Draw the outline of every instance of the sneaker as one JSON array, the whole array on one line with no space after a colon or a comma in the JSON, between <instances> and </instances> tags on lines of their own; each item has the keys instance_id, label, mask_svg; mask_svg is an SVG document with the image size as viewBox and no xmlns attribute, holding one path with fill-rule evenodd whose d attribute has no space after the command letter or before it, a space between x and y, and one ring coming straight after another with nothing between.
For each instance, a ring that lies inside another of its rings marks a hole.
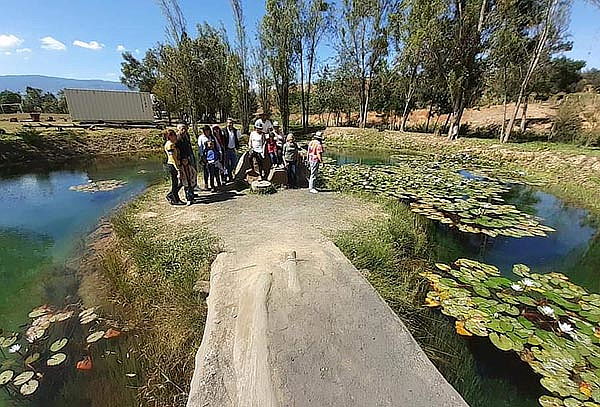
<instances>
[{"instance_id":1,"label":"sneaker","mask_svg":"<svg viewBox=\"0 0 600 407\"><path fill-rule=\"evenodd\" d=\"M192 201L187 201L186 206L191 206L192 205Z\"/></svg>"},{"instance_id":2,"label":"sneaker","mask_svg":"<svg viewBox=\"0 0 600 407\"><path fill-rule=\"evenodd\" d=\"M320 193L315 189L310 189L309 192L315 194Z\"/></svg>"}]
</instances>

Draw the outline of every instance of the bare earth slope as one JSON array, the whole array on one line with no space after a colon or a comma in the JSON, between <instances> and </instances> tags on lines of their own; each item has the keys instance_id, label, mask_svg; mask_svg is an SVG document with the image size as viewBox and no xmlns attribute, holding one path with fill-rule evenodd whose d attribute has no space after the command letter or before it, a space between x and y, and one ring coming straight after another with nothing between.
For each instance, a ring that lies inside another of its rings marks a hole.
<instances>
[{"instance_id":1,"label":"bare earth slope","mask_svg":"<svg viewBox=\"0 0 600 407\"><path fill-rule=\"evenodd\" d=\"M227 200L173 210L168 219L175 224L205 224L221 237L225 248L212 266L208 301L209 309L202 345L198 351L188 406L265 406L465 406L464 401L435 368L401 322L357 270L325 236L327 232L350 226L353 220L370 216L383 216L377 207L358 200L335 194L311 195L302 190L280 192L272 196L240 196ZM157 203L151 210L164 213L163 203ZM293 250L298 254L296 259L289 255Z\"/></svg>"}]
</instances>

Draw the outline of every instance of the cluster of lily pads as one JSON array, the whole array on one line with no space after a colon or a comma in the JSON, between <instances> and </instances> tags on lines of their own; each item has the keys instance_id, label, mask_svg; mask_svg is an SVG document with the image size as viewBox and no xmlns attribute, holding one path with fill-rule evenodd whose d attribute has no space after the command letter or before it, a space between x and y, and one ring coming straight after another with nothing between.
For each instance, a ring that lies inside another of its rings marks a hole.
<instances>
[{"instance_id":1,"label":"cluster of lily pads","mask_svg":"<svg viewBox=\"0 0 600 407\"><path fill-rule=\"evenodd\" d=\"M87 184L72 186L69 189L73 191L90 193L111 191L123 187L128 183L126 181L118 180L108 180L98 181L94 182L90 180Z\"/></svg>"},{"instance_id":2,"label":"cluster of lily pads","mask_svg":"<svg viewBox=\"0 0 600 407\"><path fill-rule=\"evenodd\" d=\"M4 358L0 363L0 388L4 388L11 396L18 397L33 396L48 375L63 374L62 369L73 368L79 370L91 370L93 364L91 355L93 345L103 339L115 338L121 335L120 331L114 328L104 328L107 324L114 325L112 322L101 318L93 307L85 309L78 305L71 305L60 309L44 305L33 310L28 314L32 321L25 326L22 332L13 332L5 336L0 336L0 353Z\"/></svg>"},{"instance_id":3,"label":"cluster of lily pads","mask_svg":"<svg viewBox=\"0 0 600 407\"><path fill-rule=\"evenodd\" d=\"M488 337L493 345L504 351L514 351L541 377L540 384L552 394L543 396L538 400L543 407L600 407L600 295L588 293L585 289L569 281L565 275L558 273L540 274L534 273L525 265L514 265L513 272L520 279L516 281L502 276L496 267L466 259L459 259L452 265L436 264L438 271L421 273L430 282L432 289L427 295L424 305L435 308L439 307L444 314L454 318L456 331L459 335Z\"/></svg>"},{"instance_id":4,"label":"cluster of lily pads","mask_svg":"<svg viewBox=\"0 0 600 407\"><path fill-rule=\"evenodd\" d=\"M460 174L458 165L425 160L421 157L409 157L393 165L370 166L358 164L352 164L340 166L326 166L323 174L325 181L330 188L343 191L365 191L402 200L410 203L412 211L466 233L485 234L492 237L502 236L515 237L545 236L555 230L542 224L540 219L519 210L513 205L504 203L503 195L510 190L510 186L496 179L484 177L466 177Z\"/></svg>"}]
</instances>

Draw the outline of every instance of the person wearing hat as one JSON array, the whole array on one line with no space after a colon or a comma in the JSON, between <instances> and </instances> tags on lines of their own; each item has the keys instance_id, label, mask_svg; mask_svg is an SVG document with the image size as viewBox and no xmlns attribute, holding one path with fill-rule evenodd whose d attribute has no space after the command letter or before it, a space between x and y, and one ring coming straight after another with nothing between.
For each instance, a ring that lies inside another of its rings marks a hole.
<instances>
[{"instance_id":1,"label":"person wearing hat","mask_svg":"<svg viewBox=\"0 0 600 407\"><path fill-rule=\"evenodd\" d=\"M259 175L261 179L265 177L263 165L263 160L265 152L265 146L266 142L265 135L263 131L263 123L261 120L257 120L254 126L256 130L252 131L249 137L248 145L250 149L250 162L252 163L256 162L256 166L258 167Z\"/></svg>"},{"instance_id":2,"label":"person wearing hat","mask_svg":"<svg viewBox=\"0 0 600 407\"><path fill-rule=\"evenodd\" d=\"M319 193L315 187L315 183L318 176L319 168L323 161L322 132L318 132L313 136L313 140L308 144L308 153L307 155L310 172L309 183L309 193Z\"/></svg>"},{"instance_id":3,"label":"person wearing hat","mask_svg":"<svg viewBox=\"0 0 600 407\"><path fill-rule=\"evenodd\" d=\"M260 118L256 121L261 123L262 125L262 129L264 134L268 134L273 130L274 126L271 121L270 118L270 114L265 112L264 112L260 114Z\"/></svg>"},{"instance_id":4,"label":"person wearing hat","mask_svg":"<svg viewBox=\"0 0 600 407\"><path fill-rule=\"evenodd\" d=\"M226 144L225 145L225 165L227 172L227 176L229 181L233 181L233 174L236 168L238 159L237 156L237 151L240 146L239 140L240 138L240 134L239 129L235 128L233 119L228 118L226 127L224 131Z\"/></svg>"},{"instance_id":5,"label":"person wearing hat","mask_svg":"<svg viewBox=\"0 0 600 407\"><path fill-rule=\"evenodd\" d=\"M283 156L287 174L288 188L295 189L298 187L298 166L300 158L299 149L298 145L295 141L294 135L291 132L287 137L286 142L283 147Z\"/></svg>"}]
</instances>

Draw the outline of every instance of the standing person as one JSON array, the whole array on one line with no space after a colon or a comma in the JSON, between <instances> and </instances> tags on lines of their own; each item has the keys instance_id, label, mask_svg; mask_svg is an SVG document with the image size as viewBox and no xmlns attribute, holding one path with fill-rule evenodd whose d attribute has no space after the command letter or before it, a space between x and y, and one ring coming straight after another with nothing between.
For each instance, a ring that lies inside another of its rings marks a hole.
<instances>
[{"instance_id":1,"label":"standing person","mask_svg":"<svg viewBox=\"0 0 600 407\"><path fill-rule=\"evenodd\" d=\"M195 168L192 164L187 157L181 159L180 169L179 172L179 176L181 184L184 188L187 203L187 207L188 206L192 205L194 198L194 190L197 185L197 172Z\"/></svg>"},{"instance_id":2,"label":"standing person","mask_svg":"<svg viewBox=\"0 0 600 407\"><path fill-rule=\"evenodd\" d=\"M287 171L288 187L294 189L298 188L298 183L297 176L298 172L299 154L299 148L292 133L287 136L286 142L283 147L283 157L285 165Z\"/></svg>"},{"instance_id":3,"label":"standing person","mask_svg":"<svg viewBox=\"0 0 600 407\"><path fill-rule=\"evenodd\" d=\"M283 145L284 145L286 141L286 137L285 137L281 128L278 122L274 120L273 125L273 133L275 137L275 140L277 144L277 152L278 160L279 164L283 164Z\"/></svg>"},{"instance_id":4,"label":"standing person","mask_svg":"<svg viewBox=\"0 0 600 407\"><path fill-rule=\"evenodd\" d=\"M227 176L229 181L233 181L233 177L235 170L237 166L237 151L240 147L239 142L240 137L239 130L235 128L233 119L229 118L227 120L227 125L225 129L225 136L226 144L224 145L225 149L225 167L227 171Z\"/></svg>"},{"instance_id":5,"label":"standing person","mask_svg":"<svg viewBox=\"0 0 600 407\"><path fill-rule=\"evenodd\" d=\"M179 192L180 188L179 183L179 169L180 163L179 152L176 146L178 137L174 130L171 129L166 132L165 137L166 141L164 146L164 150L167 156L167 167L171 181L171 189L166 198L171 205L181 205L183 203L179 197Z\"/></svg>"},{"instance_id":6,"label":"standing person","mask_svg":"<svg viewBox=\"0 0 600 407\"><path fill-rule=\"evenodd\" d=\"M309 187L309 193L319 193L315 187L315 182L318 176L319 168L323 161L323 156L322 158L323 151L322 140L323 142L322 132L317 132L314 136L312 141L308 144L308 162L310 170Z\"/></svg>"},{"instance_id":7,"label":"standing person","mask_svg":"<svg viewBox=\"0 0 600 407\"><path fill-rule=\"evenodd\" d=\"M187 125L182 123L177 125L177 141L176 145L180 154L180 159L187 158L191 164L195 166L195 160L194 153Z\"/></svg>"},{"instance_id":8,"label":"standing person","mask_svg":"<svg viewBox=\"0 0 600 407\"><path fill-rule=\"evenodd\" d=\"M254 124L255 130L250 133L248 145L250 149L250 161L254 167L255 162L259 172L259 176L262 180L264 177L264 165L263 160L265 152L265 136L263 132L263 124L259 119Z\"/></svg>"},{"instance_id":9,"label":"standing person","mask_svg":"<svg viewBox=\"0 0 600 407\"><path fill-rule=\"evenodd\" d=\"M221 181L218 173L218 169L217 164L220 158L219 150L213 140L209 140L204 151L204 160L206 163L210 185L212 192L216 192L217 190L216 186L221 187Z\"/></svg>"},{"instance_id":10,"label":"standing person","mask_svg":"<svg viewBox=\"0 0 600 407\"><path fill-rule=\"evenodd\" d=\"M225 155L224 150L225 152L226 141L225 136L222 130L219 125L214 125L212 128L213 135L215 139L218 146L220 159L217 163L218 173L219 176L222 180L224 184L225 181Z\"/></svg>"},{"instance_id":11,"label":"standing person","mask_svg":"<svg viewBox=\"0 0 600 407\"><path fill-rule=\"evenodd\" d=\"M279 164L278 155L278 147L275 139L275 135L272 131L270 134L269 132L268 138L266 142L266 149L269 156L273 167L277 166Z\"/></svg>"},{"instance_id":12,"label":"standing person","mask_svg":"<svg viewBox=\"0 0 600 407\"><path fill-rule=\"evenodd\" d=\"M273 129L274 127L270 119L270 114L265 112L261 113L260 118L256 121L259 122L263 125L262 129L265 134L269 134Z\"/></svg>"}]
</instances>

